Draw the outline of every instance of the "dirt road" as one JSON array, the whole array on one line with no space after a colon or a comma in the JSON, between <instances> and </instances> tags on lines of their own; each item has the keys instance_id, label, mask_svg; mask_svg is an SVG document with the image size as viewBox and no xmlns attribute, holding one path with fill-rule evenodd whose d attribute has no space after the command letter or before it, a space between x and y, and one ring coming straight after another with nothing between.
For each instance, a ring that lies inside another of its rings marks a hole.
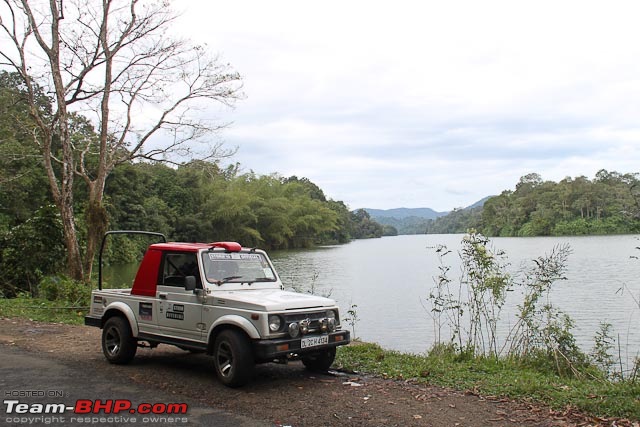
<instances>
[{"instance_id":1,"label":"dirt road","mask_svg":"<svg viewBox=\"0 0 640 427\"><path fill-rule=\"evenodd\" d=\"M216 425L228 425L303 426L564 426L596 424L588 419L551 411L546 408L497 398L490 398L421 384L339 373L328 375L311 374L298 362L283 365L267 364L258 366L253 381L242 389L228 389L216 381L210 357L200 354L193 354L168 346L160 346L154 350L140 349L132 364L125 366L110 365L103 358L100 347L100 329L90 327L32 322L20 319L0 319L0 345L9 357L1 356L3 372L23 371L24 375L0 381L5 400L7 391L55 389L73 393L73 399L126 399L167 403L190 402L189 422ZM51 369L61 371L64 378L57 384L49 376ZM208 415L221 415L220 421L212 422ZM165 425L181 425L172 422Z\"/></svg>"}]
</instances>

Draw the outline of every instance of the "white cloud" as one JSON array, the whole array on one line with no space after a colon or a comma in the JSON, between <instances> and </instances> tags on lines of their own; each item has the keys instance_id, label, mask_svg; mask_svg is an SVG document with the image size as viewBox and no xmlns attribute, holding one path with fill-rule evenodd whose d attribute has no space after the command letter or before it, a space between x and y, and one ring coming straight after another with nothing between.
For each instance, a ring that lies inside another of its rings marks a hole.
<instances>
[{"instance_id":1,"label":"white cloud","mask_svg":"<svg viewBox=\"0 0 640 427\"><path fill-rule=\"evenodd\" d=\"M241 147L236 159L255 172L305 176L320 185L330 197L343 200L354 208L364 206L381 208L426 206L441 210L467 205L485 196L513 187L521 175L537 171L547 180L579 175L591 176L601 168L623 172L638 171L640 130L640 26L636 24L640 2L540 1L527 3L507 1L397 2L365 1L308 3L291 1L267 2L243 0L227 3L194 1L181 5L186 11L177 30L217 50L244 76L246 97L228 117L235 123L224 135L229 144Z\"/></svg>"}]
</instances>

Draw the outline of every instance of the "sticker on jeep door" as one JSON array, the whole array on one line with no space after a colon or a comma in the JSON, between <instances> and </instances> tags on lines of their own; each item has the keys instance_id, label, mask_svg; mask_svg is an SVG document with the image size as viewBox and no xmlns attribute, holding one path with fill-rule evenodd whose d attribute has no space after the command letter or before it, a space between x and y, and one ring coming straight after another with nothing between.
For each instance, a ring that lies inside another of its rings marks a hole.
<instances>
[{"instance_id":1,"label":"sticker on jeep door","mask_svg":"<svg viewBox=\"0 0 640 427\"><path fill-rule=\"evenodd\" d=\"M173 304L172 309L172 311L167 311L166 314L166 318L176 320L184 320L184 305L180 304Z\"/></svg>"},{"instance_id":2,"label":"sticker on jeep door","mask_svg":"<svg viewBox=\"0 0 640 427\"><path fill-rule=\"evenodd\" d=\"M140 302L139 305L139 315L140 319L145 320L152 320L153 307L153 303L145 302Z\"/></svg>"},{"instance_id":3,"label":"sticker on jeep door","mask_svg":"<svg viewBox=\"0 0 640 427\"><path fill-rule=\"evenodd\" d=\"M174 320L184 320L184 313L168 311L166 313L166 318Z\"/></svg>"}]
</instances>

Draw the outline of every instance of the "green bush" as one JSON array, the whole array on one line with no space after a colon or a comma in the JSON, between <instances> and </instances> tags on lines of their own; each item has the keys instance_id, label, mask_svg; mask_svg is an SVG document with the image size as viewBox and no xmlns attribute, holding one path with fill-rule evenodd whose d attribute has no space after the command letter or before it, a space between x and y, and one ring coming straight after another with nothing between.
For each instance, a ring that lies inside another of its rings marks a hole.
<instances>
[{"instance_id":1,"label":"green bush","mask_svg":"<svg viewBox=\"0 0 640 427\"><path fill-rule=\"evenodd\" d=\"M48 274L54 274L63 268L66 257L63 243L62 225L55 206L44 206L36 211L32 218L19 225L12 228L0 237L0 291L4 296L11 297L23 291L27 291L34 295L39 281Z\"/></svg>"},{"instance_id":2,"label":"green bush","mask_svg":"<svg viewBox=\"0 0 640 427\"><path fill-rule=\"evenodd\" d=\"M51 301L58 301L76 307L83 307L89 305L91 293L91 287L84 283L75 281L65 276L47 276L42 279L38 286L38 291L39 297Z\"/></svg>"}]
</instances>

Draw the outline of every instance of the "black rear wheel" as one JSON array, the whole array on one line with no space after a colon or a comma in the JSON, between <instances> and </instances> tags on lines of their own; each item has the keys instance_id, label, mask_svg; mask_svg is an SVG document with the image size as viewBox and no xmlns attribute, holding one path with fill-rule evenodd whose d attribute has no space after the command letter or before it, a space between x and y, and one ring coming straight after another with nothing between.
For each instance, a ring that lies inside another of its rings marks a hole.
<instances>
[{"instance_id":1,"label":"black rear wheel","mask_svg":"<svg viewBox=\"0 0 640 427\"><path fill-rule=\"evenodd\" d=\"M134 358L137 348L137 342L133 336L128 322L122 317L117 316L109 318L103 327L102 336L102 347L105 357L110 363L117 364L124 364L128 363Z\"/></svg>"}]
</instances>

